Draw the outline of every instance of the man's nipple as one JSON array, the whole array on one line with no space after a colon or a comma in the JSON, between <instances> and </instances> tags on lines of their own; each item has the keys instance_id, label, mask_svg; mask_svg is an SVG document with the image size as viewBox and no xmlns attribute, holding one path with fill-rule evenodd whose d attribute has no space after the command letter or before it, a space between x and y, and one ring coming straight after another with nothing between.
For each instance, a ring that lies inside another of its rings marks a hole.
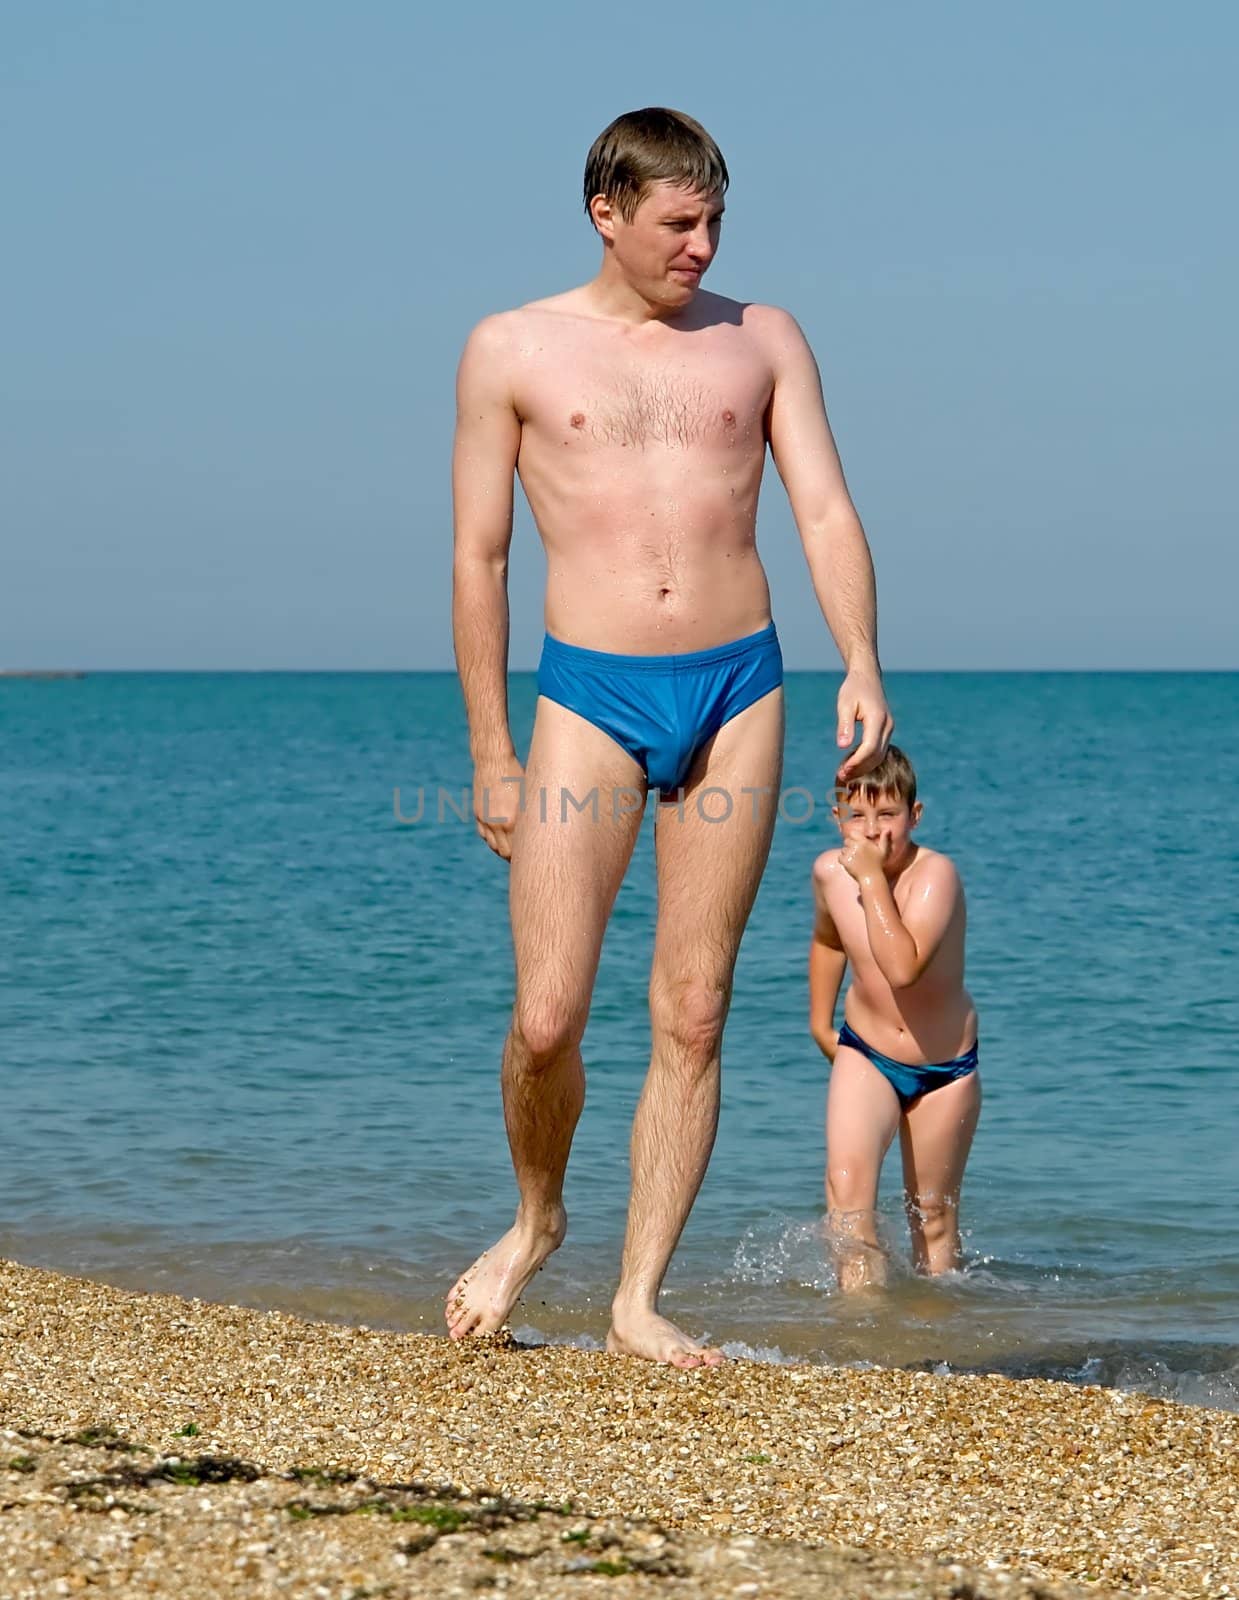
<instances>
[{"instance_id":1,"label":"man's nipple","mask_svg":"<svg viewBox=\"0 0 1239 1600\"><path fill-rule=\"evenodd\" d=\"M573 429L580 430L585 427L586 419L585 414L579 411L574 411L569 418L570 425Z\"/></svg>"}]
</instances>

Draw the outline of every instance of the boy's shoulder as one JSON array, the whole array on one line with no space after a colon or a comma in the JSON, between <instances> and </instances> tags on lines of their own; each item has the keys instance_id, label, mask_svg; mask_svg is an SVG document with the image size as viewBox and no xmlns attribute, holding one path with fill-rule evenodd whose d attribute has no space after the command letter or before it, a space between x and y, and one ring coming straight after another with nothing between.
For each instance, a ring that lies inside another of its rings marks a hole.
<instances>
[{"instance_id":1,"label":"boy's shoulder","mask_svg":"<svg viewBox=\"0 0 1239 1600\"><path fill-rule=\"evenodd\" d=\"M836 847L822 852L814 861L811 874L814 883L825 886L836 872L840 870L839 863L840 850Z\"/></svg>"},{"instance_id":2,"label":"boy's shoulder","mask_svg":"<svg viewBox=\"0 0 1239 1600\"><path fill-rule=\"evenodd\" d=\"M962 880L958 869L954 860L943 852L922 845L918 845L916 858L911 868L910 877L926 883L935 882L957 886L961 886Z\"/></svg>"},{"instance_id":3,"label":"boy's shoulder","mask_svg":"<svg viewBox=\"0 0 1239 1600\"><path fill-rule=\"evenodd\" d=\"M962 887L962 879L953 859L941 851L918 844L916 858L909 871L909 881L935 882ZM811 876L814 884L825 890L842 875L848 876L840 863L840 849L836 847L823 852L814 860Z\"/></svg>"}]
</instances>

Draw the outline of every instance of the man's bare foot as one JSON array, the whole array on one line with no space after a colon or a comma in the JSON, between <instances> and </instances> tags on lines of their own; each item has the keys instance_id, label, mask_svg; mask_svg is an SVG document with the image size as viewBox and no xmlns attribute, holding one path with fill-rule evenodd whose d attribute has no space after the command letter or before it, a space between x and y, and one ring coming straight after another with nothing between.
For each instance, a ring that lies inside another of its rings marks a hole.
<instances>
[{"instance_id":1,"label":"man's bare foot","mask_svg":"<svg viewBox=\"0 0 1239 1600\"><path fill-rule=\"evenodd\" d=\"M446 1318L450 1337L457 1340L473 1335L494 1333L502 1327L531 1280L547 1258L562 1243L567 1221L561 1212L557 1224L551 1228L534 1230L516 1224L494 1245L482 1254L458 1280L446 1298Z\"/></svg>"},{"instance_id":2,"label":"man's bare foot","mask_svg":"<svg viewBox=\"0 0 1239 1600\"><path fill-rule=\"evenodd\" d=\"M623 1311L616 1304L613 1308L613 1322L607 1338L607 1348L610 1353L632 1356L684 1369L725 1364L726 1358L721 1350L706 1346L684 1334L669 1321L653 1311Z\"/></svg>"}]
</instances>

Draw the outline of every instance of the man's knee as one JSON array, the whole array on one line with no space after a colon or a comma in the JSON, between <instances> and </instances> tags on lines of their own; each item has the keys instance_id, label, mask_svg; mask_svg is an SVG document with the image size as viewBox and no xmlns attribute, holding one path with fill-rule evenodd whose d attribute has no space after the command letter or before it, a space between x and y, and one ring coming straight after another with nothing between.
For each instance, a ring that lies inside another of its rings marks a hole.
<instances>
[{"instance_id":1,"label":"man's knee","mask_svg":"<svg viewBox=\"0 0 1239 1600\"><path fill-rule=\"evenodd\" d=\"M651 1020L655 1037L676 1047L676 1054L689 1065L703 1067L713 1063L718 1057L730 999L729 989L699 977L673 980L656 977L651 981L650 996Z\"/></svg>"},{"instance_id":2,"label":"man's knee","mask_svg":"<svg viewBox=\"0 0 1239 1600\"><path fill-rule=\"evenodd\" d=\"M548 1067L564 1054L579 1045L584 1032L587 1016L586 1010L567 1001L545 996L519 997L514 1008L511 1033L514 1047L519 1060L535 1071Z\"/></svg>"}]
</instances>

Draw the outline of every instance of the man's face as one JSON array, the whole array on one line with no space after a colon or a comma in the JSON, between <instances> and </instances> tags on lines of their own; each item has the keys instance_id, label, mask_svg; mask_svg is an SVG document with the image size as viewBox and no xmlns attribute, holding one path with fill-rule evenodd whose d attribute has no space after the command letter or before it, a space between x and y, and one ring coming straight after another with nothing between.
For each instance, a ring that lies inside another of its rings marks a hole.
<instances>
[{"instance_id":1,"label":"man's face","mask_svg":"<svg viewBox=\"0 0 1239 1600\"><path fill-rule=\"evenodd\" d=\"M717 250L724 207L720 194L703 194L660 180L651 185L629 221L616 210L609 211L614 257L628 282L648 301L675 310L690 303Z\"/></svg>"},{"instance_id":2,"label":"man's face","mask_svg":"<svg viewBox=\"0 0 1239 1600\"><path fill-rule=\"evenodd\" d=\"M911 835L920 818L922 808L919 800L910 809L905 801L896 795L884 792L870 798L862 790L853 790L847 795L840 795L834 813L843 838L866 840L882 854L884 868L894 870L906 860L911 848Z\"/></svg>"}]
</instances>

